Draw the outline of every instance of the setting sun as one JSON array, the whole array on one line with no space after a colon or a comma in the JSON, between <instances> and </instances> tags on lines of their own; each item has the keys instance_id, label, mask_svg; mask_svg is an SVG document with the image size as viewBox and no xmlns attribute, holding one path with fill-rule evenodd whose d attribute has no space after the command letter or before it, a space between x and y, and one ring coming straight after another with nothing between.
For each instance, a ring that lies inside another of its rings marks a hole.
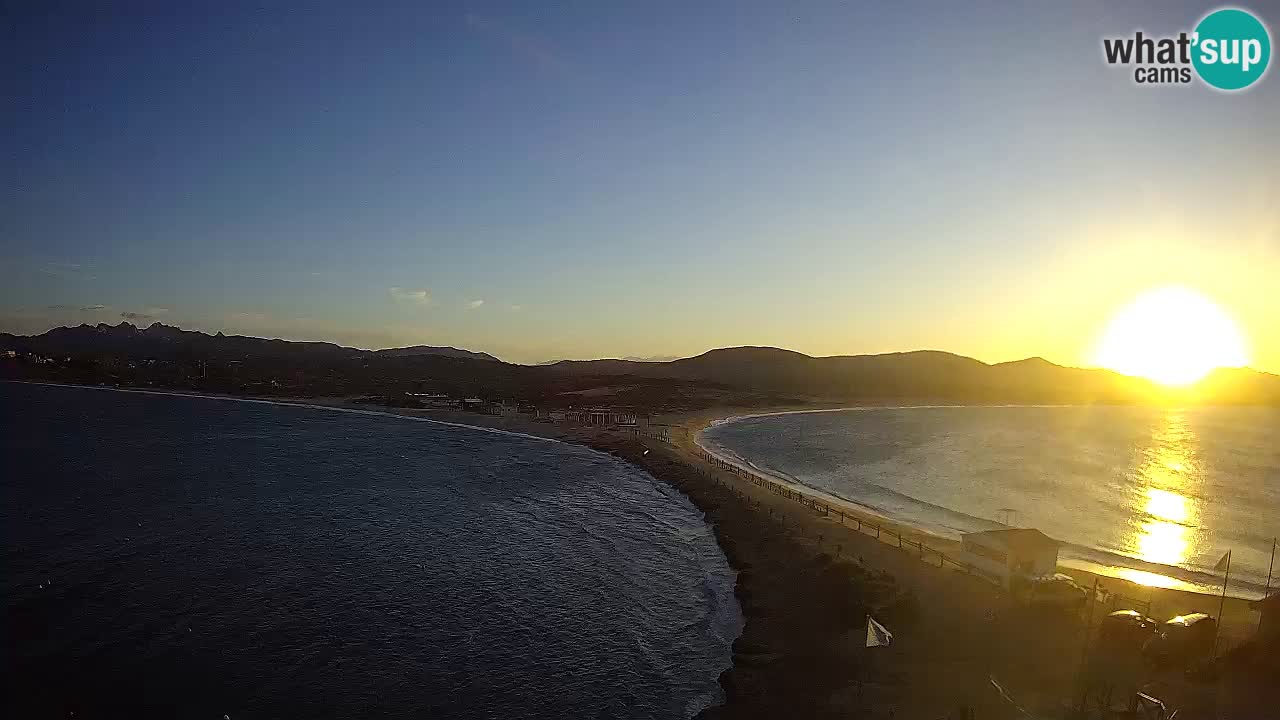
<instances>
[{"instance_id":1,"label":"setting sun","mask_svg":"<svg viewBox=\"0 0 1280 720\"><path fill-rule=\"evenodd\" d=\"M1148 378L1166 385L1179 386L1196 382L1217 367L1239 367L1248 363L1245 340L1234 320L1221 308L1203 295L1187 288L1173 286L1154 289L1141 294L1112 318L1098 342L1093 360L1095 364L1124 374Z\"/></svg>"}]
</instances>

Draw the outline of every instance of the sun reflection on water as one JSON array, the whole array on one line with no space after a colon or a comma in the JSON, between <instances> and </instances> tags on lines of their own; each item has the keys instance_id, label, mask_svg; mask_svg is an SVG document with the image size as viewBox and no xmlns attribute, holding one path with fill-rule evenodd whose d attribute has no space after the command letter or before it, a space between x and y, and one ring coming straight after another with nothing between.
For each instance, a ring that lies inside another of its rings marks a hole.
<instances>
[{"instance_id":1,"label":"sun reflection on water","mask_svg":"<svg viewBox=\"0 0 1280 720\"><path fill-rule=\"evenodd\" d=\"M1198 440L1182 413L1171 410L1153 434L1151 445L1143 452L1143 460L1134 477L1145 486L1135 496L1136 533L1131 540L1131 549L1141 560L1168 565L1179 565L1187 561L1194 551L1192 530L1195 526L1198 510L1192 489L1198 481L1196 448ZM1148 580L1145 584L1157 584Z\"/></svg>"},{"instance_id":2,"label":"sun reflection on water","mask_svg":"<svg viewBox=\"0 0 1280 720\"><path fill-rule=\"evenodd\" d=\"M1127 568L1117 568L1115 572L1116 576L1144 586L1172 589L1194 590L1194 586L1174 578L1150 572Z\"/></svg>"}]
</instances>

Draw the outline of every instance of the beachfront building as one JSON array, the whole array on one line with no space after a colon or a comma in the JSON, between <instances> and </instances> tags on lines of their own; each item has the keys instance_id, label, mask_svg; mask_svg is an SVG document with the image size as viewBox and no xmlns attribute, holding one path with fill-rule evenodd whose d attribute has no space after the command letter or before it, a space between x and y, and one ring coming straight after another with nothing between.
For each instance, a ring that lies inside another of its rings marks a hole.
<instances>
[{"instance_id":1,"label":"beachfront building","mask_svg":"<svg viewBox=\"0 0 1280 720\"><path fill-rule=\"evenodd\" d=\"M451 399L449 395L440 393L405 393L409 396L415 399L421 404L426 407L434 407L438 408L451 407L458 403Z\"/></svg>"},{"instance_id":2,"label":"beachfront building","mask_svg":"<svg viewBox=\"0 0 1280 720\"><path fill-rule=\"evenodd\" d=\"M1018 580L1029 581L1056 573L1059 542L1034 529L1024 528L1010 528L964 534L961 539L961 559L998 584L1007 589Z\"/></svg>"},{"instance_id":3,"label":"beachfront building","mask_svg":"<svg viewBox=\"0 0 1280 720\"><path fill-rule=\"evenodd\" d=\"M608 425L612 413L609 408L587 408L580 412L580 422L590 425Z\"/></svg>"},{"instance_id":4,"label":"beachfront building","mask_svg":"<svg viewBox=\"0 0 1280 720\"><path fill-rule=\"evenodd\" d=\"M584 408L578 411L578 422L589 425L608 426L626 424L635 425L635 417L634 413L621 412L609 407L594 407L590 408Z\"/></svg>"},{"instance_id":5,"label":"beachfront building","mask_svg":"<svg viewBox=\"0 0 1280 720\"><path fill-rule=\"evenodd\" d=\"M512 416L518 414L518 407L514 404L510 404L504 401L491 403L485 407L485 412L490 415L499 416Z\"/></svg>"}]
</instances>

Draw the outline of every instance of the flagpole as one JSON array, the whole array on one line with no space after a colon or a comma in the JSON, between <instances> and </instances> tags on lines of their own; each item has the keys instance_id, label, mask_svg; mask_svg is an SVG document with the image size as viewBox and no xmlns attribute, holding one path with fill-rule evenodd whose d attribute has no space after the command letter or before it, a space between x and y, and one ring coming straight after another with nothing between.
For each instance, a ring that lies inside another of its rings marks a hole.
<instances>
[{"instance_id":1,"label":"flagpole","mask_svg":"<svg viewBox=\"0 0 1280 720\"><path fill-rule=\"evenodd\" d=\"M1268 572L1266 584L1262 598L1264 602L1270 596L1270 587L1277 546L1277 538L1273 538L1273 547ZM1261 630L1262 620L1262 613L1260 607L1259 618L1259 631Z\"/></svg>"},{"instance_id":2,"label":"flagpole","mask_svg":"<svg viewBox=\"0 0 1280 720\"><path fill-rule=\"evenodd\" d=\"M1272 573L1274 568L1274 564L1277 546L1277 538L1273 538L1273 548L1267 576L1266 586L1264 592L1263 599L1266 599L1270 593L1270 585L1272 578Z\"/></svg>"},{"instance_id":3,"label":"flagpole","mask_svg":"<svg viewBox=\"0 0 1280 720\"><path fill-rule=\"evenodd\" d=\"M1219 636L1223 623L1223 615L1225 604L1225 597L1229 580L1232 552L1229 548L1226 558L1226 565L1223 588L1220 602L1220 606L1215 631L1212 653L1210 659L1212 660L1216 655Z\"/></svg>"}]
</instances>

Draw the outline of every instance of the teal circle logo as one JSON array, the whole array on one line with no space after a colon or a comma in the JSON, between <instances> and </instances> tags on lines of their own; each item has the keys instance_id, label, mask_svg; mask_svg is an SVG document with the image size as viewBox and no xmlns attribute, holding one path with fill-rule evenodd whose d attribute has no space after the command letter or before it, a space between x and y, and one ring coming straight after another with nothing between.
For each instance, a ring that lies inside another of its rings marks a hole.
<instances>
[{"instance_id":1,"label":"teal circle logo","mask_svg":"<svg viewBox=\"0 0 1280 720\"><path fill-rule=\"evenodd\" d=\"M1271 38L1265 25L1249 12L1232 7L1211 12L1197 24L1193 38L1193 64L1201 79L1213 87L1223 90L1239 90L1250 86L1263 76L1268 66L1271 52Z\"/></svg>"}]
</instances>

